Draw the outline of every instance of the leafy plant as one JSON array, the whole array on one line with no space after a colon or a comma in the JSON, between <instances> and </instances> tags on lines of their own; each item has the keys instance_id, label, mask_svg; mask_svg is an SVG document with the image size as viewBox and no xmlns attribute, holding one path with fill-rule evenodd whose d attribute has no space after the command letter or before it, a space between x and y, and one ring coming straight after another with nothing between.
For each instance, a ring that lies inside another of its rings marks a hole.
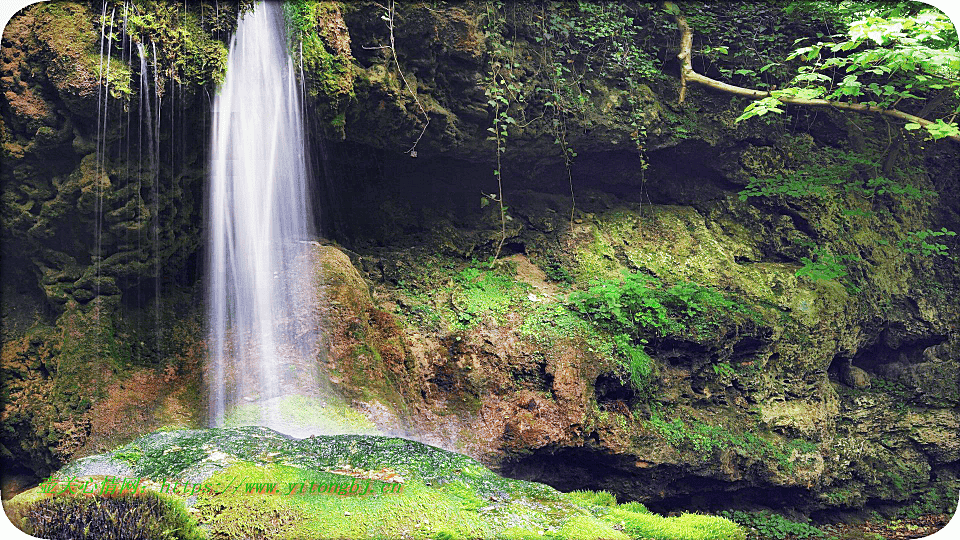
<instances>
[{"instance_id":1,"label":"leafy plant","mask_svg":"<svg viewBox=\"0 0 960 540\"><path fill-rule=\"evenodd\" d=\"M751 177L749 183L739 194L740 201L753 197L767 197L782 196L802 198L807 197L823 197L855 195L867 200L884 195L892 195L912 199L918 199L937 196L937 192L899 183L882 175L877 165L878 157L859 152L845 151L827 147L814 148L811 142L798 147L794 153L800 156L798 164L791 170L766 177ZM870 176L865 180L861 171L871 171Z\"/></svg>"},{"instance_id":2,"label":"leafy plant","mask_svg":"<svg viewBox=\"0 0 960 540\"><path fill-rule=\"evenodd\" d=\"M733 367L727 362L722 362L717 364L713 364L712 368L715 374L720 377L727 378L732 377L736 373Z\"/></svg>"},{"instance_id":3,"label":"leafy plant","mask_svg":"<svg viewBox=\"0 0 960 540\"><path fill-rule=\"evenodd\" d=\"M571 308L603 330L610 333L635 388L648 396L652 390L649 385L653 369L652 361L645 349L650 339L686 332L702 333L719 330L722 323L738 315L753 314L750 310L725 297L718 291L690 282L682 282L666 287L655 277L637 273L624 273L620 279L592 280L587 291L575 291L567 297Z\"/></svg>"},{"instance_id":4,"label":"leafy plant","mask_svg":"<svg viewBox=\"0 0 960 540\"><path fill-rule=\"evenodd\" d=\"M451 291L451 300L455 309L457 328L465 328L473 325L486 315L501 317L523 292L524 288L508 275L510 271L502 272L492 270L485 264L475 261L471 265L454 274L453 279L454 286Z\"/></svg>"},{"instance_id":5,"label":"leafy plant","mask_svg":"<svg viewBox=\"0 0 960 540\"><path fill-rule=\"evenodd\" d=\"M722 511L720 515L747 528L749 539L782 540L789 538L802 540L806 539L825 538L828 534L809 524L791 520L781 515L768 511Z\"/></svg>"},{"instance_id":6,"label":"leafy plant","mask_svg":"<svg viewBox=\"0 0 960 540\"><path fill-rule=\"evenodd\" d=\"M508 84L506 80L500 73L499 63L495 63L492 79L492 84L486 91L489 106L493 108L493 125L486 129L493 134L486 139L494 141L496 148L496 167L493 172L497 180L498 194L487 194L488 198L498 203L501 228L501 236L491 263L491 268L499 255L506 238L506 208L503 203L503 194L501 156L505 151L507 138L509 134L508 125L516 125L516 121L509 113L509 107L510 103L506 96Z\"/></svg>"},{"instance_id":7,"label":"leafy plant","mask_svg":"<svg viewBox=\"0 0 960 540\"><path fill-rule=\"evenodd\" d=\"M927 238L948 237L956 236L956 232L948 230L944 227L937 231L929 229L918 231L908 232L907 237L897 243L904 253L926 256L937 255L947 255L948 249L946 245L938 242L927 242Z\"/></svg>"},{"instance_id":8,"label":"leafy plant","mask_svg":"<svg viewBox=\"0 0 960 540\"><path fill-rule=\"evenodd\" d=\"M593 280L588 290L572 292L568 299L572 307L598 325L614 334L625 334L636 340L646 336L660 336L683 331L686 327L684 323L699 322L701 327L719 324L720 314L740 310L736 303L726 298L718 291L690 282L681 282L667 288L655 277L637 273L624 273L619 280Z\"/></svg>"},{"instance_id":9,"label":"leafy plant","mask_svg":"<svg viewBox=\"0 0 960 540\"><path fill-rule=\"evenodd\" d=\"M792 80L747 106L737 121L767 114L784 112L783 103L807 105L831 104L839 108L864 112L878 112L909 121L903 127L908 130L924 129L930 138L960 137L960 128L955 121L959 109L955 104L933 120L912 116L894 108L902 102L922 102L935 96L939 100L960 90L960 53L957 48L957 34L949 19L935 8L915 9L902 2L894 4L864 3L860 5L848 4L838 7L834 17L845 27L842 32L826 36L819 34L812 43L804 39L798 40L800 46L786 57L787 62L800 63ZM932 113L935 106L920 114Z\"/></svg>"},{"instance_id":10,"label":"leafy plant","mask_svg":"<svg viewBox=\"0 0 960 540\"><path fill-rule=\"evenodd\" d=\"M806 257L800 258L804 266L795 272L797 277L805 277L815 282L835 279L840 280L848 289L855 290L859 290L846 279L848 272L844 262L854 258L849 255L834 255L821 248L814 250L814 259Z\"/></svg>"}]
</instances>

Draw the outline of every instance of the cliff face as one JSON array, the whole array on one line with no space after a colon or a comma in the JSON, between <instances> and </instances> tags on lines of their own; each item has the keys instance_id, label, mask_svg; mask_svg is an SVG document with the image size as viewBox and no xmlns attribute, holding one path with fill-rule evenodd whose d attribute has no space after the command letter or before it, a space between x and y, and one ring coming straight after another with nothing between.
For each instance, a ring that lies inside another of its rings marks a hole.
<instances>
[{"instance_id":1,"label":"cliff face","mask_svg":"<svg viewBox=\"0 0 960 540\"><path fill-rule=\"evenodd\" d=\"M734 123L744 103L694 86L679 107L675 31L668 16L653 5L422 3L387 11L373 3L297 2L288 6L295 62L301 64L314 144L320 229L346 248L322 248L330 354L321 361L335 385L385 428L413 431L479 458L513 476L548 482L561 489L600 488L659 507L794 506L810 512L906 505L929 512L952 505L960 469L956 258L913 252L910 232L957 228L958 152L954 145L891 137L883 121L829 111L791 110L781 118ZM100 418L75 390L62 390L48 414L22 404L76 379L90 356L68 354L68 327L104 352L106 374L89 385L141 373L142 380L198 383L202 333L177 305L198 305L205 92L218 68L231 15L204 11L144 26L160 47L162 86L141 86L139 57L115 45L110 72L134 82L111 84L105 122L98 122L98 15L79 3L29 8L6 28L3 45L4 391L21 413L4 412L4 445L13 458L39 471L71 457L93 435L81 422ZM689 5L698 34L738 50L785 52L808 30L802 18L766 6L728 7ZM719 74L763 67L750 55L699 53L696 65ZM160 103L159 154L151 154L142 112L146 103ZM190 45L163 36L174 22L198 28ZM51 425L78 421L75 444ZM161 338L154 337L157 282L161 291ZM196 391L175 406L198 409ZM176 407L156 400L155 419Z\"/></svg>"},{"instance_id":2,"label":"cliff face","mask_svg":"<svg viewBox=\"0 0 960 540\"><path fill-rule=\"evenodd\" d=\"M198 406L201 331L196 291L184 293L196 280L202 222L205 127L210 112L203 92L210 92L225 66L226 43L237 17L237 5L215 11L214 3L194 4L188 12L164 3L136 4L110 3L101 15L102 5L53 1L30 6L14 17L4 31L0 73L3 149L0 173L2 192L4 459L42 475L76 454L101 450L151 425L193 417Z\"/></svg>"},{"instance_id":3,"label":"cliff face","mask_svg":"<svg viewBox=\"0 0 960 540\"><path fill-rule=\"evenodd\" d=\"M393 14L368 3L312 12L330 54L350 42L349 68L338 71L350 83L350 100L329 100L317 85L309 96L325 106L327 146L330 203L324 207L326 230L348 244L373 287L373 303L354 310L371 339L340 355L346 385L362 396L365 380L391 380L401 410L514 476L547 481L566 490L591 485L657 505L714 508L741 503L798 506L810 511L914 503L952 506L958 468L958 356L955 259L910 254L908 232L957 224L956 147L891 141L881 121L826 111L791 110L781 119L735 123L743 102L693 87L683 107L677 105L675 30L666 14L653 6L626 4L608 6L447 4L402 6ZM764 46L772 54L788 51L807 23L770 7L691 6L705 43L725 37L732 51ZM744 55L697 55L697 67L717 74L761 67ZM915 197L824 186L864 184L879 174L929 195ZM737 43L729 37L732 23L744 33L768 26L773 35ZM502 261L492 269L485 262L500 245ZM802 182L818 176L818 188Z\"/></svg>"}]
</instances>

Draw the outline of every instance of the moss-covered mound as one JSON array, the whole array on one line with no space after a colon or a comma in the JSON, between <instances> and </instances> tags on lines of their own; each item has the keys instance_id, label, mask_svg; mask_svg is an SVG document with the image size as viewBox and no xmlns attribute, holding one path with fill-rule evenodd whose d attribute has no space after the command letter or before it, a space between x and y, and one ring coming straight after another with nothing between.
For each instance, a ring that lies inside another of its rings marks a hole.
<instances>
[{"instance_id":1,"label":"moss-covered mound","mask_svg":"<svg viewBox=\"0 0 960 540\"><path fill-rule=\"evenodd\" d=\"M542 484L502 478L471 458L410 440L380 436L356 435L318 436L295 440L264 427L155 432L109 453L80 459L57 473L58 484L48 481L7 503L7 512L24 530L42 531L47 538L94 538L90 523L96 523L98 538L133 538L108 530L113 522L129 529L131 524L112 518L120 507L136 510L145 525L158 531L150 538L191 538L200 533L210 538L501 538L614 539L645 538L680 539L744 539L744 530L723 518L692 514L666 518L651 513L639 503L617 504L615 497L603 491L563 493ZM67 518L54 525L41 517L52 507Z\"/></svg>"}]
</instances>

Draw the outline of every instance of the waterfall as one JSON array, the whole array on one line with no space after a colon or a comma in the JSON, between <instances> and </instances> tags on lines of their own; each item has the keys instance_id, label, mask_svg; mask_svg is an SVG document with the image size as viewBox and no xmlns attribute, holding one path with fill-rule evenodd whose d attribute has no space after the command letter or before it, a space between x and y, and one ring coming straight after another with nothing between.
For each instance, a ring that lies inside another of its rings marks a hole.
<instances>
[{"instance_id":1,"label":"waterfall","mask_svg":"<svg viewBox=\"0 0 960 540\"><path fill-rule=\"evenodd\" d=\"M237 409L257 408L255 418L246 413L244 423L256 423L284 431L277 404L282 395L317 387L312 379L317 330L312 268L309 262L311 230L308 209L307 172L302 112L293 63L287 52L282 7L276 2L263 2L241 19L230 46L226 77L214 102L209 186L208 229L208 291L210 362L208 371L211 425L225 425Z\"/></svg>"}]
</instances>

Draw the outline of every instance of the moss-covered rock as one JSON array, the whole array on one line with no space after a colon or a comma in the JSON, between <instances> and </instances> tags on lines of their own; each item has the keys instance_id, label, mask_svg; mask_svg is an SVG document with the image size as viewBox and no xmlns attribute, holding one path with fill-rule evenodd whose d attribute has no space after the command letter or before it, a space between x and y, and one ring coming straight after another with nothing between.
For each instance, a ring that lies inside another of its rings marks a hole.
<instances>
[{"instance_id":1,"label":"moss-covered rock","mask_svg":"<svg viewBox=\"0 0 960 540\"><path fill-rule=\"evenodd\" d=\"M106 454L81 459L60 471L55 478L68 480L56 483L50 481L7 502L5 507L25 529L79 533L86 527L100 530L104 538L129 525L122 523L111 529L104 516L115 506L130 505L129 519L148 512L143 524L178 522L169 538L193 538L199 531L206 538L484 538L627 539L632 538L728 540L746 537L742 528L722 518L689 514L669 519L650 513L639 504L618 505L611 494L590 492L561 493L545 485L501 478L473 459L414 441L378 436L341 435L292 439L263 427L170 431L151 434ZM67 492L72 484L74 491L102 492L104 484L117 490L118 498L44 496L41 491ZM44 509L55 505L72 518L54 527L42 518Z\"/></svg>"}]
</instances>

